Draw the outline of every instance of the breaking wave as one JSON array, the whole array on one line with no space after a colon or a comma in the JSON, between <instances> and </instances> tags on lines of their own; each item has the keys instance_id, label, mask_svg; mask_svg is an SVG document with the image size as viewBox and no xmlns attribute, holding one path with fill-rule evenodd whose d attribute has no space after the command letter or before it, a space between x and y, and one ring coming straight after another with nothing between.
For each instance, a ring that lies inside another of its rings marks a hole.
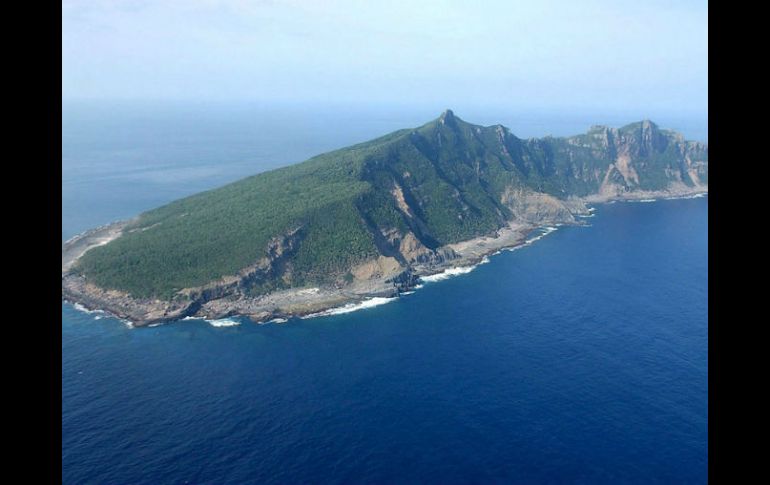
<instances>
[{"instance_id":1,"label":"breaking wave","mask_svg":"<svg viewBox=\"0 0 770 485\"><path fill-rule=\"evenodd\" d=\"M217 327L228 327L240 325L241 323L240 321L229 318L222 318L224 319L208 320L204 320L212 326Z\"/></svg>"},{"instance_id":2,"label":"breaking wave","mask_svg":"<svg viewBox=\"0 0 770 485\"><path fill-rule=\"evenodd\" d=\"M551 226L547 226L547 227L540 229L540 234L537 235L526 240L521 244L516 246L503 248L499 251L515 251L519 249L530 245L538 241L544 237L558 230L558 227Z\"/></svg>"},{"instance_id":3,"label":"breaking wave","mask_svg":"<svg viewBox=\"0 0 770 485\"><path fill-rule=\"evenodd\" d=\"M102 314L105 312L101 310L90 310L81 304L76 302L75 303L71 303L74 309L87 314Z\"/></svg>"},{"instance_id":4,"label":"breaking wave","mask_svg":"<svg viewBox=\"0 0 770 485\"><path fill-rule=\"evenodd\" d=\"M692 199L705 197L709 194L706 192L703 192L695 194L681 197L679 198L686 199Z\"/></svg>"},{"instance_id":5,"label":"breaking wave","mask_svg":"<svg viewBox=\"0 0 770 485\"><path fill-rule=\"evenodd\" d=\"M526 240L522 245L529 245L558 230L558 227L551 226L547 226L541 230L541 234Z\"/></svg>"},{"instance_id":6,"label":"breaking wave","mask_svg":"<svg viewBox=\"0 0 770 485\"><path fill-rule=\"evenodd\" d=\"M349 313L360 310L371 308L389 303L398 299L397 297L375 297L356 303L350 303L343 306L311 314L301 317L303 319L325 316L337 315Z\"/></svg>"},{"instance_id":7,"label":"breaking wave","mask_svg":"<svg viewBox=\"0 0 770 485\"><path fill-rule=\"evenodd\" d=\"M421 281L428 283L433 282L441 281L457 275L465 274L469 273L475 269L479 265L475 265L471 266L450 268L440 273L420 277Z\"/></svg>"}]
</instances>

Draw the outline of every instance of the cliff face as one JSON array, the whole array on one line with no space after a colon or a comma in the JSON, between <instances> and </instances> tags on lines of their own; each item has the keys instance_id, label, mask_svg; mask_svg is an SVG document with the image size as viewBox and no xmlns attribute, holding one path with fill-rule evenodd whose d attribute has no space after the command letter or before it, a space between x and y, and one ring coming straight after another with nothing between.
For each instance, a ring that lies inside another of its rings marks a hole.
<instances>
[{"instance_id":1,"label":"cliff face","mask_svg":"<svg viewBox=\"0 0 770 485\"><path fill-rule=\"evenodd\" d=\"M580 194L600 193L617 194L636 190L657 191L680 185L695 188L707 186L708 174L708 154L706 145L698 142L686 141L680 134L660 129L651 121L642 121L618 129L603 127L594 127L585 135L568 138L563 157L573 160L581 159L583 163L570 165L571 173L585 183L589 193ZM586 150L594 162L585 164Z\"/></svg>"},{"instance_id":2,"label":"cliff face","mask_svg":"<svg viewBox=\"0 0 770 485\"><path fill-rule=\"evenodd\" d=\"M72 298L88 293L94 301L111 296L127 309L131 299L154 304L148 318L178 317L193 313L206 302L224 298L256 298L278 291L310 286L357 287L373 280L408 281L413 266L435 265L463 257L449 246L480 236L494 236L512 224L523 226L574 221L574 215L587 212L583 202L654 194L671 195L708 191L708 150L705 144L687 140L646 120L617 129L595 125L586 134L565 138L519 139L502 125L484 127L465 122L448 110L435 120L415 129L399 131L372 141L315 157L301 164L254 176L224 187L183 199L146 213L121 228L123 235L90 250L63 271L63 286Z\"/></svg>"},{"instance_id":3,"label":"cliff face","mask_svg":"<svg viewBox=\"0 0 770 485\"><path fill-rule=\"evenodd\" d=\"M390 251L401 253L408 262L413 251L433 250L445 245L495 231L511 220L538 223L549 221L573 222L573 212L581 210L579 204L567 202L579 197L600 195L609 198L640 191L693 190L706 189L708 173L707 147L702 143L685 141L681 135L660 129L652 122L645 121L620 128L594 127L587 134L567 138L519 139L502 126L483 127L466 123L447 110L439 119L404 135L365 160L362 176L373 188L369 203L362 204L362 212L373 227L391 242ZM397 244L409 237L409 251L405 252Z\"/></svg>"}]
</instances>

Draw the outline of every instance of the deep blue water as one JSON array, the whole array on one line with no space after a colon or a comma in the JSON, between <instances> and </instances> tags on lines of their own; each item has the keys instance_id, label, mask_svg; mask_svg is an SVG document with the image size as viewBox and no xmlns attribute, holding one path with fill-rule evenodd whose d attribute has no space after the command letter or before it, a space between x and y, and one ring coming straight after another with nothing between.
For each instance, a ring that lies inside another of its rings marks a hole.
<instances>
[{"instance_id":1,"label":"deep blue water","mask_svg":"<svg viewBox=\"0 0 770 485\"><path fill-rule=\"evenodd\" d=\"M598 206L590 227L563 227L532 245L496 256L470 273L434 283L392 303L354 313L274 324L215 328L204 321L187 321L152 328L130 329L123 322L62 306L62 475L66 484L382 483L705 483L707 478L707 364L708 198ZM106 169L90 182L81 180L82 199L93 203L91 213L64 201L64 237L101 218L114 218L121 210L133 214L158 191L151 182L136 181L125 202L99 195L125 183L124 177L111 182ZM231 165L214 170L223 178L236 175L240 168ZM137 149L136 160L145 160L152 149ZM184 191L171 179L158 182ZM79 151L69 146L71 161ZM152 164L142 173L153 174Z\"/></svg>"}]
</instances>

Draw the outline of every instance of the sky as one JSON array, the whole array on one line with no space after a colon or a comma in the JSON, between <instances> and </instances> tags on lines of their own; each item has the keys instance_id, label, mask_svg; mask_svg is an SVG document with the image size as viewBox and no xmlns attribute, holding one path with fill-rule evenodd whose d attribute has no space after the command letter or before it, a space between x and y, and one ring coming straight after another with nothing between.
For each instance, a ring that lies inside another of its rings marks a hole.
<instances>
[{"instance_id":1,"label":"sky","mask_svg":"<svg viewBox=\"0 0 770 485\"><path fill-rule=\"evenodd\" d=\"M708 1L548 0L390 0L384 1L324 0L62 0L62 95L64 100L198 100L312 102L458 107L463 106L549 110L590 109L595 111L648 113L700 117L707 117L708 69Z\"/></svg>"}]
</instances>

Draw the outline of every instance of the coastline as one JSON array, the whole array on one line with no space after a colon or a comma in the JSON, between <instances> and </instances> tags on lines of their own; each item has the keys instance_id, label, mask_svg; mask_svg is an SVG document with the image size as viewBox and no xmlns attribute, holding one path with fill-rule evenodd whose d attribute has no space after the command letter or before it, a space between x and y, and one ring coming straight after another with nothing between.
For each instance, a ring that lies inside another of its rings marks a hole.
<instances>
[{"instance_id":1,"label":"coastline","mask_svg":"<svg viewBox=\"0 0 770 485\"><path fill-rule=\"evenodd\" d=\"M240 323L231 318L244 317L257 324L288 322L292 318L304 319L346 313L385 304L412 293L427 282L434 282L472 271L479 265L488 262L488 257L505 250L513 250L533 243L563 225L586 225L582 218L591 217L593 210L587 206L618 202L640 202L708 196L708 186L689 187L682 185L659 191L608 192L561 201L568 210L566 215L534 221L513 221L493 234L443 246L440 250L449 250L455 257L420 263L416 262L399 275L399 283L390 275L357 282L343 288L296 288L277 291L254 298L238 297L234 298L226 294L209 296L205 301L167 302L149 299L136 299L116 290L106 290L96 287L70 271L73 264L89 249L106 243L120 236L131 220L114 222L85 232L72 238L63 244L62 265L62 299L81 311L106 313L125 322L131 327L155 326L187 319L204 319L214 326L231 326ZM546 232L533 238L527 238L538 229Z\"/></svg>"}]
</instances>

